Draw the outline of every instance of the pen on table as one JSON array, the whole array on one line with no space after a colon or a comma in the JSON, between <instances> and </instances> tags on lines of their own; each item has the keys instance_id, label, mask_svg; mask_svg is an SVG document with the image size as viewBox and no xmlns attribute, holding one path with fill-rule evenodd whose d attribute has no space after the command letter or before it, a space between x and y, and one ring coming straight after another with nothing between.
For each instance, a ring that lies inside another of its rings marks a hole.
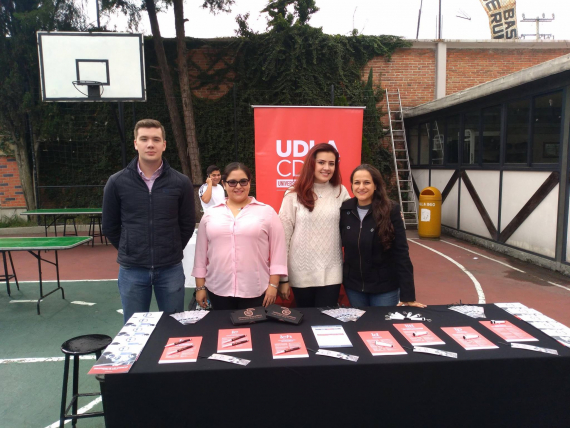
<instances>
[{"instance_id":1,"label":"pen on table","mask_svg":"<svg viewBox=\"0 0 570 428\"><path fill-rule=\"evenodd\" d=\"M193 347L195 345L191 344L190 345L180 348L177 349L173 351L168 353L167 355L172 355L177 353L180 352L184 351Z\"/></svg>"},{"instance_id":2,"label":"pen on table","mask_svg":"<svg viewBox=\"0 0 570 428\"><path fill-rule=\"evenodd\" d=\"M185 340L180 340L177 342L175 342L165 345L165 347L177 346L177 345L191 341L193 340L191 339L183 339Z\"/></svg>"},{"instance_id":3,"label":"pen on table","mask_svg":"<svg viewBox=\"0 0 570 428\"><path fill-rule=\"evenodd\" d=\"M465 334L467 335L463 335L463 339L466 340L474 339L479 338L479 335L473 334Z\"/></svg>"},{"instance_id":4,"label":"pen on table","mask_svg":"<svg viewBox=\"0 0 570 428\"><path fill-rule=\"evenodd\" d=\"M229 339L225 339L223 342L223 343L227 343L235 341L240 339L246 337L246 334L242 334L235 337Z\"/></svg>"},{"instance_id":5,"label":"pen on table","mask_svg":"<svg viewBox=\"0 0 570 428\"><path fill-rule=\"evenodd\" d=\"M245 343L249 341L248 339L242 339L244 340L234 341L230 342L223 345L221 346L223 347L227 347L236 346Z\"/></svg>"},{"instance_id":6,"label":"pen on table","mask_svg":"<svg viewBox=\"0 0 570 428\"><path fill-rule=\"evenodd\" d=\"M505 321L499 320L491 320L491 323L494 324L505 324Z\"/></svg>"},{"instance_id":7,"label":"pen on table","mask_svg":"<svg viewBox=\"0 0 570 428\"><path fill-rule=\"evenodd\" d=\"M276 355L284 353L286 353L298 350L301 348L298 346L296 347L290 348L276 352Z\"/></svg>"}]
</instances>

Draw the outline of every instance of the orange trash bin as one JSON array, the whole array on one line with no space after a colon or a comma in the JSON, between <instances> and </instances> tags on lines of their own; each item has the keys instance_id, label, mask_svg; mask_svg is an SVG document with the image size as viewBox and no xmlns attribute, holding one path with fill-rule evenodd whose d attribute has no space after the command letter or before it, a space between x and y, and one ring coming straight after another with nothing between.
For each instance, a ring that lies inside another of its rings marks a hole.
<instances>
[{"instance_id":1,"label":"orange trash bin","mask_svg":"<svg viewBox=\"0 0 570 428\"><path fill-rule=\"evenodd\" d=\"M441 232L441 212L442 196L440 191L434 187L426 187L421 192L419 198L418 227L418 234L420 238L436 239L440 238Z\"/></svg>"}]
</instances>

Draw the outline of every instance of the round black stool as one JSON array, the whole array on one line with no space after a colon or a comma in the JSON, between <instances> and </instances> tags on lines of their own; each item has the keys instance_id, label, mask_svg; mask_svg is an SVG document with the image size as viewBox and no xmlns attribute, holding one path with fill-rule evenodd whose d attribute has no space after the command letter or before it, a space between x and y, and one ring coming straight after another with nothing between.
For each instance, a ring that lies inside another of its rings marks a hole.
<instances>
[{"instance_id":1,"label":"round black stool","mask_svg":"<svg viewBox=\"0 0 570 428\"><path fill-rule=\"evenodd\" d=\"M79 356L95 353L97 360L100 356L102 351L112 342L112 338L108 336L99 334L91 334L76 337L68 340L62 344L61 349L65 356L63 383L60 416L60 428L64 426L65 420L72 419L72 426L76 426L77 419L84 418L103 416L105 412L98 412L84 413L80 415L77 414L78 398L85 396L93 396L102 395L99 393L88 393L78 394L78 388L79 366ZM69 364L71 355L73 358L73 396L66 408L68 378L69 372ZM72 408L72 412L68 414L69 408Z\"/></svg>"}]
</instances>

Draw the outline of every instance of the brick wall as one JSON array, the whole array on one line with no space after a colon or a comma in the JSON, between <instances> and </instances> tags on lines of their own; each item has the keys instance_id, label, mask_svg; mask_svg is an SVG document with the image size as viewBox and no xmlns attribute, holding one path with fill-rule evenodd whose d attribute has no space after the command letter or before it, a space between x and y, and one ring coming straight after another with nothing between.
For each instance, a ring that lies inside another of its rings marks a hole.
<instances>
[{"instance_id":1,"label":"brick wall","mask_svg":"<svg viewBox=\"0 0 570 428\"><path fill-rule=\"evenodd\" d=\"M570 49L447 49L447 67L446 94L448 95L489 81L556 58L570 53Z\"/></svg>"},{"instance_id":2,"label":"brick wall","mask_svg":"<svg viewBox=\"0 0 570 428\"><path fill-rule=\"evenodd\" d=\"M387 61L382 57L377 57L368 62L364 68L362 74L362 79L367 80L370 68L373 68L373 78L376 85L380 84L382 88L392 91L399 89L401 94L403 106L407 107L421 104L433 100L435 92L435 50L431 49L423 49L408 48L404 49L398 49L392 56L391 61ZM380 105L385 112L386 110L386 104L383 100Z\"/></svg>"},{"instance_id":3,"label":"brick wall","mask_svg":"<svg viewBox=\"0 0 570 428\"><path fill-rule=\"evenodd\" d=\"M15 158L6 156L0 156L0 208L25 208L26 204L19 175L17 164Z\"/></svg>"},{"instance_id":4,"label":"brick wall","mask_svg":"<svg viewBox=\"0 0 570 428\"><path fill-rule=\"evenodd\" d=\"M455 47L450 48L448 43L447 49L446 72L446 96L454 93L536 65L570 53L570 48L512 48L508 49L495 46L478 49L471 47L459 48ZM390 91L400 90L403 108L410 108L431 101L435 99L436 54L435 43L425 42L415 47L398 49L392 56L391 61L387 61L382 57L377 57L371 60L362 70L362 80L366 81L370 68L373 68L374 83ZM379 105L383 111L387 111L386 103L384 99ZM382 119L384 126L388 127L386 115Z\"/></svg>"},{"instance_id":5,"label":"brick wall","mask_svg":"<svg viewBox=\"0 0 570 428\"><path fill-rule=\"evenodd\" d=\"M198 49L193 49L188 52L190 81L190 85L194 88L193 93L196 97L210 99L214 100L223 97L233 86L234 74L231 70L226 73L223 80L219 81L212 76L218 71L227 68L234 60L234 54L229 54L221 57L219 50L205 46ZM212 83L201 85L205 80L207 82L209 74L212 78Z\"/></svg>"}]
</instances>

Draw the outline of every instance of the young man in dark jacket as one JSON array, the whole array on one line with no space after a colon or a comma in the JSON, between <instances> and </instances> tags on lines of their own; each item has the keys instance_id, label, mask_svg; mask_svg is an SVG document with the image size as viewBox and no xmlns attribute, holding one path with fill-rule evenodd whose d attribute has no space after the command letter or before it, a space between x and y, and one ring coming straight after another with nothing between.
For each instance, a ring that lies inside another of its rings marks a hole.
<instances>
[{"instance_id":1,"label":"young man in dark jacket","mask_svg":"<svg viewBox=\"0 0 570 428\"><path fill-rule=\"evenodd\" d=\"M195 212L193 187L188 177L171 168L162 155L166 147L164 127L157 120L145 119L137 123L134 130L134 146L138 153L128 166L110 177L104 189L103 208L103 233L118 251L117 261L120 265L118 281L125 324L134 312L149 312L153 286L159 310L167 312L179 312L184 310L184 285L185 279L182 264L183 250L195 230Z\"/></svg>"}]
</instances>

